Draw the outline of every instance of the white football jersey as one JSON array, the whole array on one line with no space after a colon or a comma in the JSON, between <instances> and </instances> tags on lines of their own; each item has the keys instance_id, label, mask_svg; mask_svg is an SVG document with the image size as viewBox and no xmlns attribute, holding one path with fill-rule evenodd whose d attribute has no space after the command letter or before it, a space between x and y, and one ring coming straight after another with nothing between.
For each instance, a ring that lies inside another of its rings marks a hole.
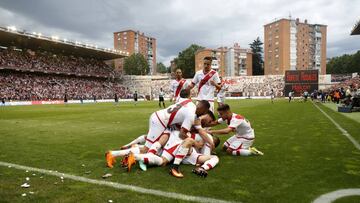
<instances>
[{"instance_id":1,"label":"white football jersey","mask_svg":"<svg viewBox=\"0 0 360 203\"><path fill-rule=\"evenodd\" d=\"M243 116L233 113L231 119L229 120L227 120L224 121L222 118L218 119L218 123L226 123L224 122L227 121L228 127L234 129L235 129L236 135L240 137L250 138L254 138L254 131L251 127L251 126L250 122L243 117Z\"/></svg>"},{"instance_id":2,"label":"white football jersey","mask_svg":"<svg viewBox=\"0 0 360 203\"><path fill-rule=\"evenodd\" d=\"M162 122L164 126L168 126L172 125L177 124L181 125L181 127L186 129L189 131L194 122L194 121L196 117L195 111L196 113L196 107L194 103L189 99L180 98L178 102L172 105L165 109L160 110L156 112L158 116L160 121ZM181 105L182 101L183 103L185 101L190 101L184 105ZM171 115L173 114L175 115L173 118ZM171 116L173 120L171 120Z\"/></svg>"},{"instance_id":3,"label":"white football jersey","mask_svg":"<svg viewBox=\"0 0 360 203\"><path fill-rule=\"evenodd\" d=\"M188 85L188 83L186 79L176 80L177 79L173 80L172 79L170 86L170 88L172 92L175 102L176 101L178 100L180 96L179 97L180 92L182 89L186 89ZM176 93L178 87L181 80L184 80L185 81L183 85L178 94L177 96Z\"/></svg>"},{"instance_id":4,"label":"white football jersey","mask_svg":"<svg viewBox=\"0 0 360 203\"><path fill-rule=\"evenodd\" d=\"M200 100L204 100L213 101L214 99L215 86L211 85L210 81L213 81L218 84L219 83L221 82L219 76L217 72L215 72L215 74L208 80L206 82L200 89L198 92L197 99ZM211 73L213 70L206 74L204 74L203 70L201 70L196 72L192 82L195 85L200 85L202 80L206 77L206 75Z\"/></svg>"},{"instance_id":5,"label":"white football jersey","mask_svg":"<svg viewBox=\"0 0 360 203\"><path fill-rule=\"evenodd\" d=\"M169 149L182 143L183 141L180 137L180 131L178 130L167 131L169 130L165 131L164 133L169 133L169 138L167 142L164 147L165 150Z\"/></svg>"}]
</instances>

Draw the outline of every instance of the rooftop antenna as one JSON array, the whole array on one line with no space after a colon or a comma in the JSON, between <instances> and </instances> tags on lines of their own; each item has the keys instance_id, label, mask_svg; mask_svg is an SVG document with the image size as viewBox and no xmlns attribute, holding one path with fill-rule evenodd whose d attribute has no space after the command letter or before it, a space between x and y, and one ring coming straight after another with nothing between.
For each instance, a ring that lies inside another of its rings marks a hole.
<instances>
[{"instance_id":1,"label":"rooftop antenna","mask_svg":"<svg viewBox=\"0 0 360 203\"><path fill-rule=\"evenodd\" d=\"M291 12L289 10L289 20L291 20L291 16L292 18L291 13Z\"/></svg>"}]
</instances>

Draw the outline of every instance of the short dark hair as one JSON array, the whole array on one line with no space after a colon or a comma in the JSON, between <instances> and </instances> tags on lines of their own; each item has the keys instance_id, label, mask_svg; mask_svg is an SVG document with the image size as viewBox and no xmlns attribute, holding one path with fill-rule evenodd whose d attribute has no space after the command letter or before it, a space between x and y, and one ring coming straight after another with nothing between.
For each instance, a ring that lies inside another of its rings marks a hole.
<instances>
[{"instance_id":1,"label":"short dark hair","mask_svg":"<svg viewBox=\"0 0 360 203\"><path fill-rule=\"evenodd\" d=\"M217 136L213 136L213 142L215 146L215 148L220 144L220 140Z\"/></svg>"},{"instance_id":2,"label":"short dark hair","mask_svg":"<svg viewBox=\"0 0 360 203\"><path fill-rule=\"evenodd\" d=\"M189 98L190 94L190 90L186 89L182 89L184 90L181 90L180 95L181 98Z\"/></svg>"},{"instance_id":3,"label":"short dark hair","mask_svg":"<svg viewBox=\"0 0 360 203\"><path fill-rule=\"evenodd\" d=\"M216 120L215 116L213 112L209 110L206 114L210 116L213 121Z\"/></svg>"},{"instance_id":4,"label":"short dark hair","mask_svg":"<svg viewBox=\"0 0 360 203\"><path fill-rule=\"evenodd\" d=\"M210 107L210 103L206 100L200 100L199 103L200 103L207 109L211 108Z\"/></svg>"},{"instance_id":5,"label":"short dark hair","mask_svg":"<svg viewBox=\"0 0 360 203\"><path fill-rule=\"evenodd\" d=\"M213 58L209 56L207 56L202 59L204 60L208 60L212 61Z\"/></svg>"},{"instance_id":6,"label":"short dark hair","mask_svg":"<svg viewBox=\"0 0 360 203\"><path fill-rule=\"evenodd\" d=\"M230 106L228 104L224 104L220 106L217 108L217 111L229 111L230 110Z\"/></svg>"}]
</instances>

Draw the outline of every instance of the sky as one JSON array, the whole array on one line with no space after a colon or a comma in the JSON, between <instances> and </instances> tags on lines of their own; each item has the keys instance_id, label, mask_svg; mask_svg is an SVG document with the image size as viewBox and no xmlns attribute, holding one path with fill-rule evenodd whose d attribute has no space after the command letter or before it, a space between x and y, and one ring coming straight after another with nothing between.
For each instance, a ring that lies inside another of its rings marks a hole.
<instances>
[{"instance_id":1,"label":"sky","mask_svg":"<svg viewBox=\"0 0 360 203\"><path fill-rule=\"evenodd\" d=\"M50 36L54 35L64 38L85 43L96 44L100 47L107 48L113 48L113 32L129 29L141 31L157 40L157 61L169 65L171 60L180 52L192 44L197 44L209 48L216 48L222 46L231 46L237 42L244 48L249 48L249 44L258 37L263 41L264 25L277 19L286 18L299 18L302 23L306 18L310 24L327 24L327 58L347 54L352 54L360 49L360 36L350 36L351 31L356 22L360 20L360 0L313 0L307 1L299 0L295 1L283 0L126 0L31 0L0 0L0 27L15 26L19 29L24 29L30 32L40 32L44 35Z\"/></svg>"}]
</instances>

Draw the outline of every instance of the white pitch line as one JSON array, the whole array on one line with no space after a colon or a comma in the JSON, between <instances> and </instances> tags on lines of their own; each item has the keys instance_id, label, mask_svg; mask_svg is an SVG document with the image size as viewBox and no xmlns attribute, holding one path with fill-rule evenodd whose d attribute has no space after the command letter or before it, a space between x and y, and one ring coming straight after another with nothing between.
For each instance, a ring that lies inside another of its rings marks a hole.
<instances>
[{"instance_id":1,"label":"white pitch line","mask_svg":"<svg viewBox=\"0 0 360 203\"><path fill-rule=\"evenodd\" d=\"M360 145L348 132L344 129L333 119L325 112L313 102L312 102L314 106L320 110L336 127L341 131L343 135L349 139L358 150L360 150Z\"/></svg>"},{"instance_id":2,"label":"white pitch line","mask_svg":"<svg viewBox=\"0 0 360 203\"><path fill-rule=\"evenodd\" d=\"M79 176L57 172L52 171L44 169L37 168L31 167L10 163L0 161L0 166L8 167L12 167L16 169L32 171L39 172L45 174L59 177L63 177L69 179L77 181L100 185L116 188L116 189L127 190L140 193L153 195L158 196L175 199L189 201L197 202L216 203L230 203L230 201L198 196L194 196L177 193L171 192L166 192L158 190L144 188L136 186L123 184L120 183L101 180L91 179Z\"/></svg>"},{"instance_id":3,"label":"white pitch line","mask_svg":"<svg viewBox=\"0 0 360 203\"><path fill-rule=\"evenodd\" d=\"M350 196L360 196L360 189L358 188L351 188L349 189L344 189L338 190L328 193L322 195L313 201L313 203L330 203L340 198Z\"/></svg>"}]
</instances>

